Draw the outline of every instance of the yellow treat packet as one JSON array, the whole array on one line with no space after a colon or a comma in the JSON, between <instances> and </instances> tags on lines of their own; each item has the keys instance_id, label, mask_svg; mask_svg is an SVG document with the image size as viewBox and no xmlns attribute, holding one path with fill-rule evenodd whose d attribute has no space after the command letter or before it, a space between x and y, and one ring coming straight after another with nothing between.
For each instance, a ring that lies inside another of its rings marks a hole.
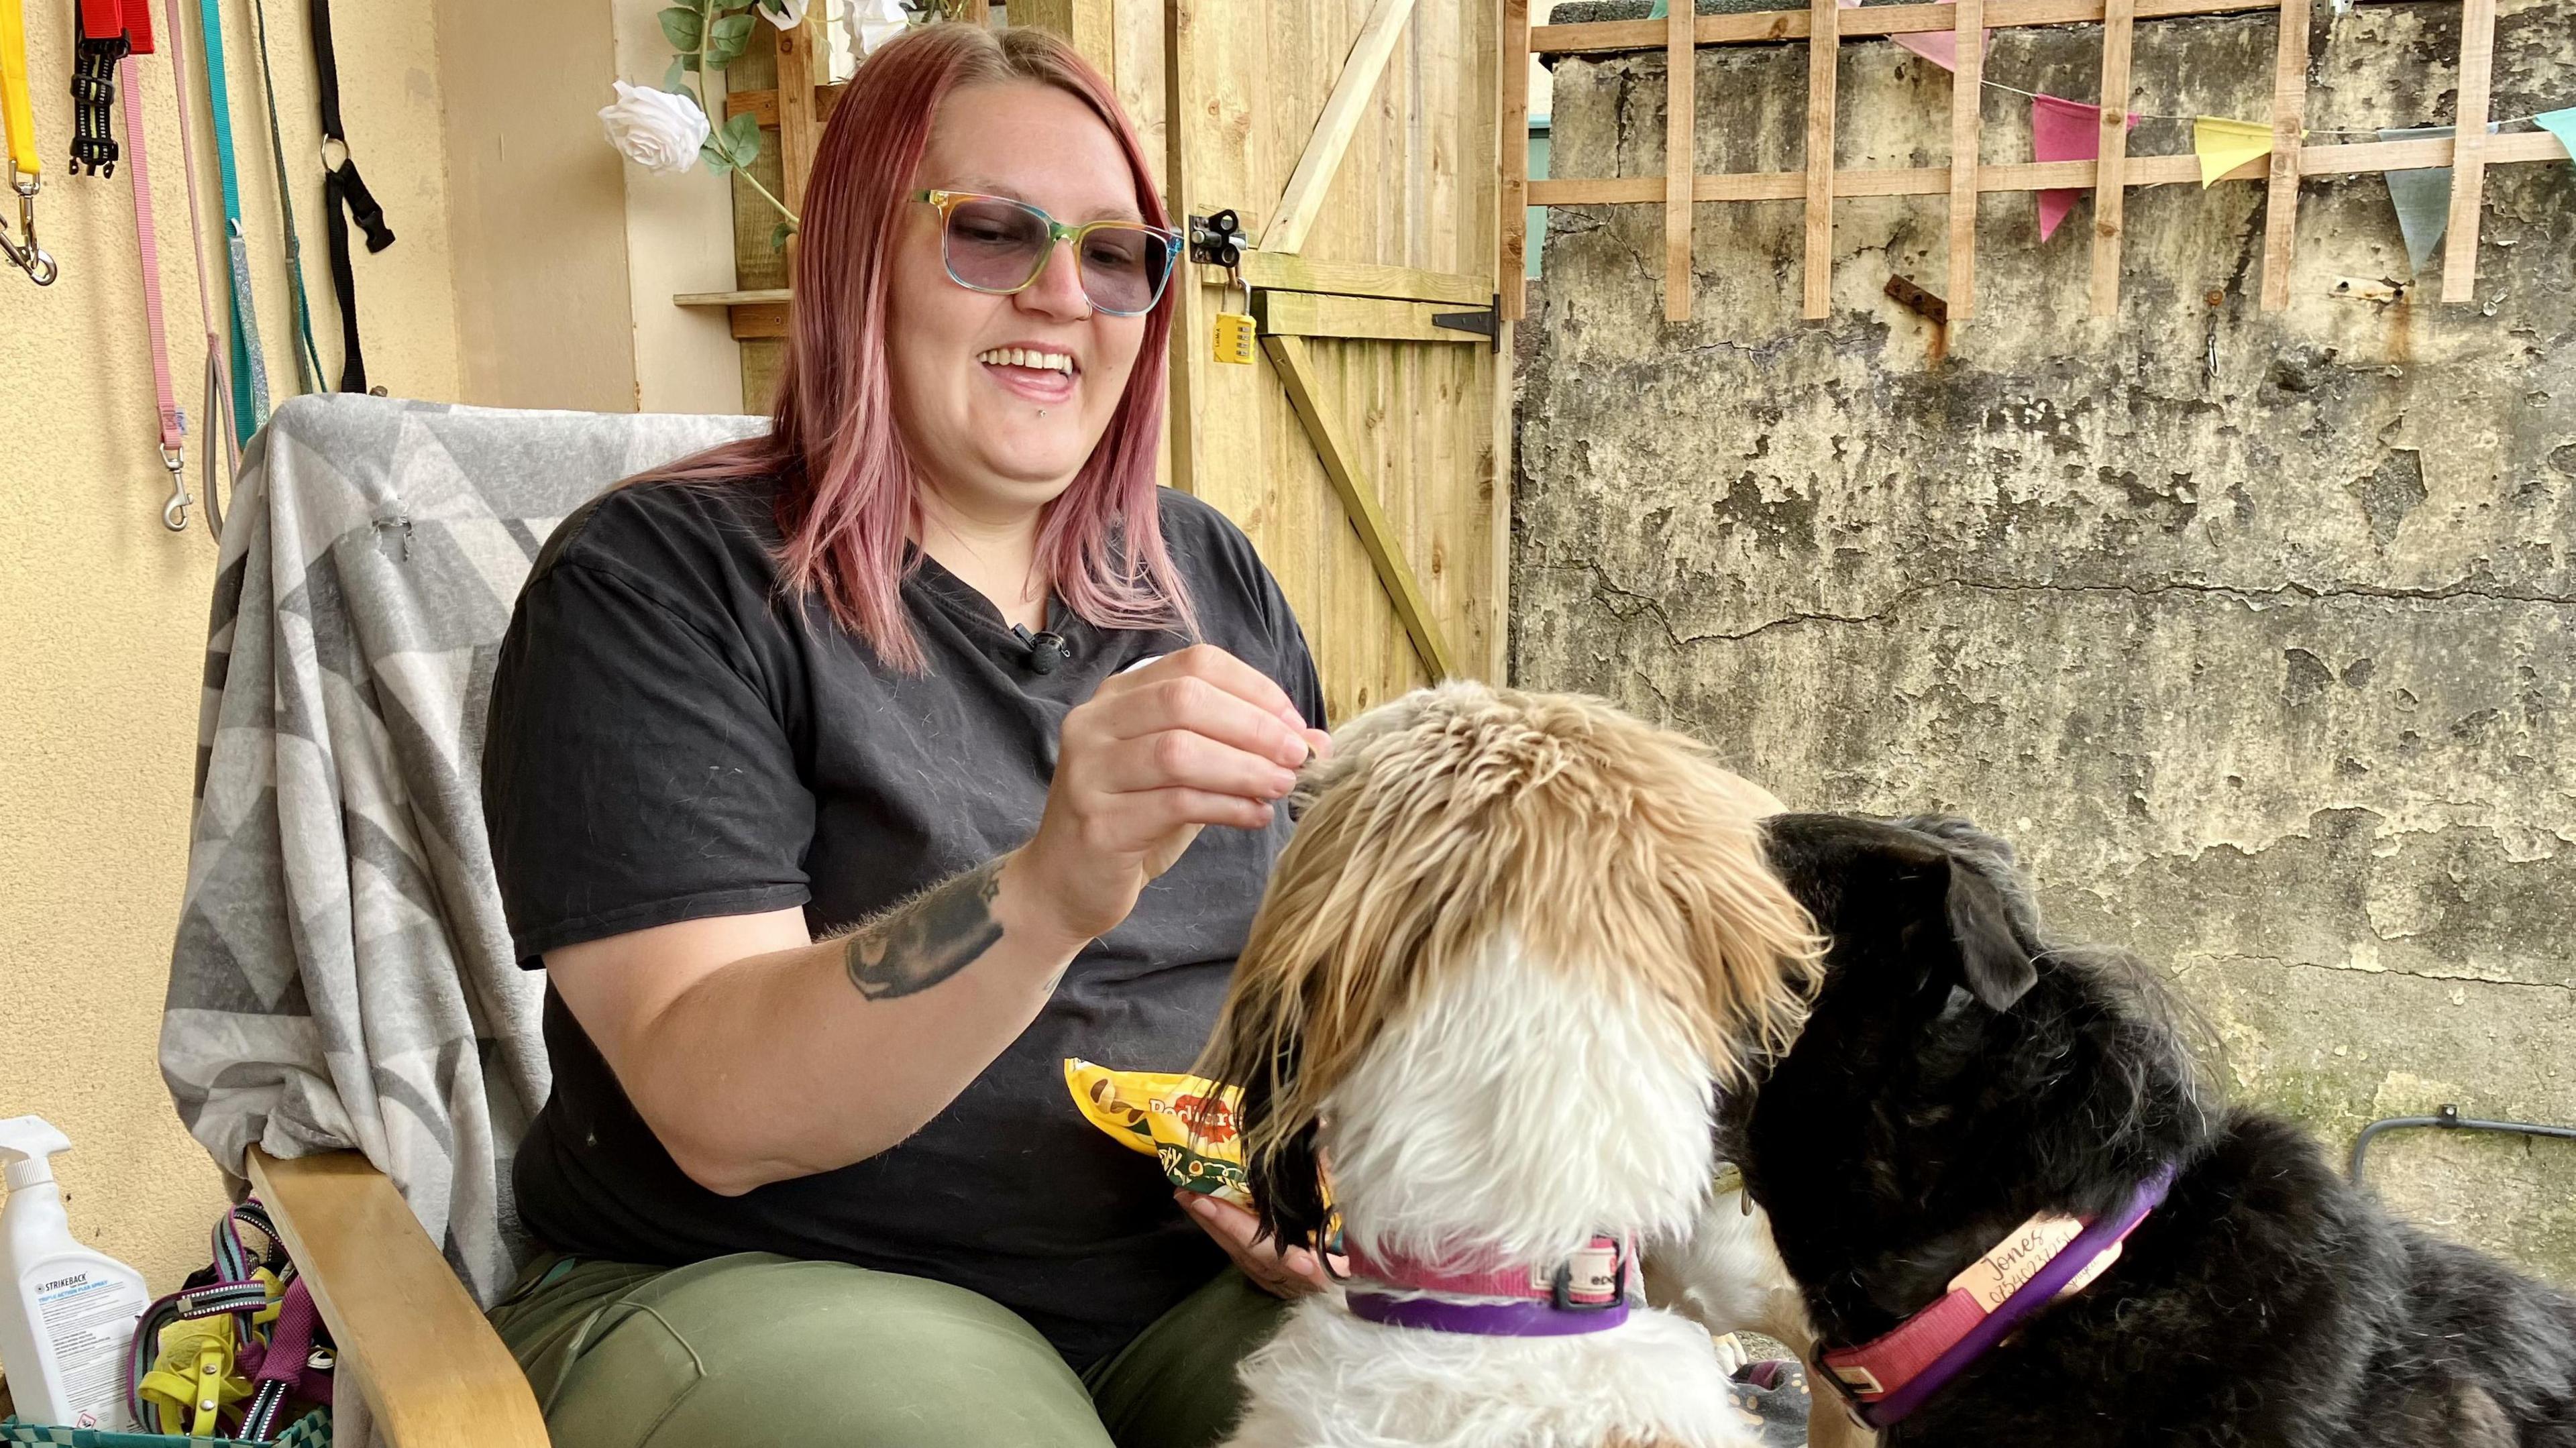
<instances>
[{"instance_id":1,"label":"yellow treat packet","mask_svg":"<svg viewBox=\"0 0 2576 1448\"><path fill-rule=\"evenodd\" d=\"M1065 1058L1065 1078L1075 1105L1089 1121L1133 1150L1155 1156L1175 1187L1216 1197L1250 1210L1252 1206L1235 1117L1241 1089L1186 1074L1112 1070L1077 1058Z\"/></svg>"}]
</instances>

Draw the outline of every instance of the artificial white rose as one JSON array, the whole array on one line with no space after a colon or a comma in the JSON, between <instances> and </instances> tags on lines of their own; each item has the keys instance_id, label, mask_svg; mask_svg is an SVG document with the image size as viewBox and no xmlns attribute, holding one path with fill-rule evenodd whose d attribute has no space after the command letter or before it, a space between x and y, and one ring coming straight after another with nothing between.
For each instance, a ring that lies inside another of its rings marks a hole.
<instances>
[{"instance_id":1,"label":"artificial white rose","mask_svg":"<svg viewBox=\"0 0 2576 1448\"><path fill-rule=\"evenodd\" d=\"M859 38L862 55L871 53L904 32L910 25L909 17L898 0L858 0L851 15L851 22Z\"/></svg>"},{"instance_id":2,"label":"artificial white rose","mask_svg":"<svg viewBox=\"0 0 2576 1448\"><path fill-rule=\"evenodd\" d=\"M617 101L598 112L609 140L622 155L654 172L677 174L693 167L710 132L708 119L691 98L656 89L638 87L617 80Z\"/></svg>"},{"instance_id":3,"label":"artificial white rose","mask_svg":"<svg viewBox=\"0 0 2576 1448\"><path fill-rule=\"evenodd\" d=\"M757 7L758 12L775 27L782 30L793 28L802 23L808 8L809 0L762 0ZM775 11L770 7L774 3L781 7Z\"/></svg>"}]
</instances>

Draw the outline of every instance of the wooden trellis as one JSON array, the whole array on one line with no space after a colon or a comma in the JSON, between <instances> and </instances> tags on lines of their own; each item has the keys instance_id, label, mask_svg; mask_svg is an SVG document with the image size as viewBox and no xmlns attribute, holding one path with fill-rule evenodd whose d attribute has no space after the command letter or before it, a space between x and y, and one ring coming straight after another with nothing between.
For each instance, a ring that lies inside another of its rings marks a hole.
<instances>
[{"instance_id":1,"label":"wooden trellis","mask_svg":"<svg viewBox=\"0 0 2576 1448\"><path fill-rule=\"evenodd\" d=\"M2260 305L2274 311L2288 305L2300 178L2304 176L2450 167L2454 170L2441 300L2458 305L2472 301L2485 167L2496 163L2566 160L2569 152L2548 132L2488 135L2495 0L2464 0L2456 128L2453 138L2304 145L2310 0L1962 0L1843 8L1836 0L1811 0L1806 9L1699 16L1691 0L1672 0L1667 18L1530 26L1526 0L1504 0L1505 134L1526 134L1528 57L1664 50L1669 86L1666 166L1663 177L1530 180L1525 146L1506 145L1500 268L1503 314L1513 320L1525 315L1526 206L1660 204L1665 207L1665 315L1676 322L1691 317L1693 210L1697 203L1804 200L1803 315L1814 320L1830 314L1832 208L1837 197L1948 195L1950 211L1947 317L1955 321L1974 315L1976 195L2074 188L2094 191L2090 301L2096 317L2116 313L2127 188L2201 179L2196 155L2130 156L2126 120L2133 92L2129 51L2136 19L2276 10L2280 18L2272 112L2273 149L2219 178L2269 183ZM1980 160L1983 31L2073 22L2104 26L2098 160L1991 164ZM1834 87L1841 39L1952 31L1958 51L1948 166L1839 170L1834 163ZM1810 44L1805 163L1800 171L1700 175L1694 166L1697 46L1808 40Z\"/></svg>"}]
</instances>

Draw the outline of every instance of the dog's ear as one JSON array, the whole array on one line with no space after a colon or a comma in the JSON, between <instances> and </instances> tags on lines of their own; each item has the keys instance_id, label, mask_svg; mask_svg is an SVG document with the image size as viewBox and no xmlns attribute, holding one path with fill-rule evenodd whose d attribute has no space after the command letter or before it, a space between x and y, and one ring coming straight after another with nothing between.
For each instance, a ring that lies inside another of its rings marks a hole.
<instances>
[{"instance_id":1,"label":"dog's ear","mask_svg":"<svg viewBox=\"0 0 2576 1448\"><path fill-rule=\"evenodd\" d=\"M1947 863L1946 912L1953 940L1958 950L1966 986L1979 1001L1997 1012L2006 1011L2037 983L2036 965L2013 927L2012 915L2001 892L1982 872L1952 857Z\"/></svg>"}]
</instances>

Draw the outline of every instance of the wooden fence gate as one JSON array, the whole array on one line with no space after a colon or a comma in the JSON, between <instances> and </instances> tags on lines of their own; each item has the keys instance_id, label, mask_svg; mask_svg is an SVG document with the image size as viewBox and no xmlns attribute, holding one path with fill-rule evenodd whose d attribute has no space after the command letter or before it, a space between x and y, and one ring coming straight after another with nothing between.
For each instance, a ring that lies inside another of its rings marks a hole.
<instances>
[{"instance_id":1,"label":"wooden fence gate","mask_svg":"<svg viewBox=\"0 0 2576 1448\"><path fill-rule=\"evenodd\" d=\"M1497 317L1500 15L1492 0L1314 0L1292 5L1246 5L1237 0L1167 0L1165 22L1166 195L1178 217L1240 217L1240 267L1199 266L1176 315L1170 481L1216 504L1245 529L1279 579L1316 652L1336 721L1428 679L1504 675L1509 489L1508 329ZM1211 341L1219 312L1247 312L1258 320L1259 346L1248 365L1216 361Z\"/></svg>"}]
</instances>

